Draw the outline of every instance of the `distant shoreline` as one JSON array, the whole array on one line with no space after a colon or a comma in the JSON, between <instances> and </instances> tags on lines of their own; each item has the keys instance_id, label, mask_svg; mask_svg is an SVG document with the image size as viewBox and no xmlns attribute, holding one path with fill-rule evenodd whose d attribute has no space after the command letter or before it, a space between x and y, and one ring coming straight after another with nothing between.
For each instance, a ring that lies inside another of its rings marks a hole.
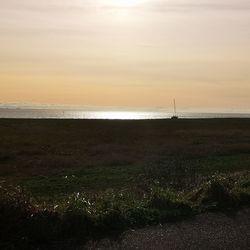
<instances>
[{"instance_id":1,"label":"distant shoreline","mask_svg":"<svg viewBox=\"0 0 250 250\"><path fill-rule=\"evenodd\" d=\"M9 120L14 121L12 120L19 121L84 121L103 122L107 121L112 122L141 122L160 121L170 121L173 123L175 123L179 121L201 121L216 120L216 121L223 120L221 121L230 120L250 120L250 117L226 117L218 118L220 117L208 118L180 118L176 120L171 120L171 118L167 118L143 119L97 119L77 118L1 118L0 116L0 121L2 120L7 121Z\"/></svg>"}]
</instances>

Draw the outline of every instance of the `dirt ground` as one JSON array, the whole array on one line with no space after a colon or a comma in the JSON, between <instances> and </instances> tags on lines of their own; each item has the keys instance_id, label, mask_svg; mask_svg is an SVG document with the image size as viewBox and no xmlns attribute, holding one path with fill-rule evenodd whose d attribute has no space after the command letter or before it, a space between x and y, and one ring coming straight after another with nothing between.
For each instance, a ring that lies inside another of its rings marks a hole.
<instances>
[{"instance_id":1,"label":"dirt ground","mask_svg":"<svg viewBox=\"0 0 250 250\"><path fill-rule=\"evenodd\" d=\"M161 226L149 227L133 231L127 231L117 240L113 241L109 239L106 239L99 242L89 242L86 246L80 249L94 249L105 250L109 249L113 250L117 249L124 250L136 250L134 249L143 250L167 250L165 249L174 250L208 250L212 249L229 250L244 250L250 249L250 209L244 209L233 215L218 214L209 213L200 215L193 219L173 224L168 224Z\"/></svg>"}]
</instances>

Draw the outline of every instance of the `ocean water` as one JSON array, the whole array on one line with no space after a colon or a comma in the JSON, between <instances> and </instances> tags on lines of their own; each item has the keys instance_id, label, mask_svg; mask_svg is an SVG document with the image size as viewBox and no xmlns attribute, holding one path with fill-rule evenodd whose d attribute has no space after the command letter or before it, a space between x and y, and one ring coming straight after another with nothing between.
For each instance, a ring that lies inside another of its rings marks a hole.
<instances>
[{"instance_id":1,"label":"ocean water","mask_svg":"<svg viewBox=\"0 0 250 250\"><path fill-rule=\"evenodd\" d=\"M89 110L91 111L85 110L51 109L41 109L9 108L0 108L0 118L9 118L44 119L98 119L121 120L133 120L156 119L164 119L171 118L173 113L162 111L138 111L124 110L120 111L108 110ZM250 118L250 114L232 113L194 113L182 112L177 114L181 118L191 118L195 119L204 118Z\"/></svg>"}]
</instances>

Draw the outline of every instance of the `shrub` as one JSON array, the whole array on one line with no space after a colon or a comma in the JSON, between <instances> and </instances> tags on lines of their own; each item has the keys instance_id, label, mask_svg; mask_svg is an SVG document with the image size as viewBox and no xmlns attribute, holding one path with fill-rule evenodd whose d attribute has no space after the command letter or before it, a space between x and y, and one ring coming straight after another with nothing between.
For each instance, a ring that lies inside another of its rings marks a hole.
<instances>
[{"instance_id":1,"label":"shrub","mask_svg":"<svg viewBox=\"0 0 250 250\"><path fill-rule=\"evenodd\" d=\"M97 223L98 231L105 232L107 232L106 233L110 231L114 232L123 230L127 227L127 223L125 218L119 208L111 208L98 215L97 219Z\"/></svg>"},{"instance_id":2,"label":"shrub","mask_svg":"<svg viewBox=\"0 0 250 250\"><path fill-rule=\"evenodd\" d=\"M66 202L65 200L66 206L62 212L61 210L61 218L59 231L60 237L65 238L75 238L79 240L83 240L89 237L95 226L95 222L92 216L93 210L93 204L83 196L78 193L69 197L69 198Z\"/></svg>"},{"instance_id":3,"label":"shrub","mask_svg":"<svg viewBox=\"0 0 250 250\"><path fill-rule=\"evenodd\" d=\"M249 189L243 188L235 188L233 191L234 194L237 198L241 206L249 206L250 204L250 189L248 188Z\"/></svg>"},{"instance_id":4,"label":"shrub","mask_svg":"<svg viewBox=\"0 0 250 250\"><path fill-rule=\"evenodd\" d=\"M160 211L156 209L150 208L146 208L142 206L138 206L127 210L126 213L126 218L128 222L129 226L140 226L151 225L159 222L160 220Z\"/></svg>"},{"instance_id":5,"label":"shrub","mask_svg":"<svg viewBox=\"0 0 250 250\"><path fill-rule=\"evenodd\" d=\"M185 201L184 196L180 193L173 192L169 190L155 189L152 194L148 204L149 208L159 209L160 213L160 220L165 221L177 220L175 219L177 218L184 217L191 214L192 213L192 209L190 205Z\"/></svg>"},{"instance_id":6,"label":"shrub","mask_svg":"<svg viewBox=\"0 0 250 250\"><path fill-rule=\"evenodd\" d=\"M6 241L10 240L14 243L21 240L25 238L24 228L26 228L27 221L35 211L35 208L31 204L29 199L25 196L20 188L15 188L11 186L4 187L0 187L0 222L1 220L0 227L0 241Z\"/></svg>"},{"instance_id":7,"label":"shrub","mask_svg":"<svg viewBox=\"0 0 250 250\"><path fill-rule=\"evenodd\" d=\"M198 191L194 192L192 196L191 195L191 200L197 204L203 210L212 210L216 209L220 210L230 208L234 208L238 206L238 200L231 190L230 186L231 186L227 179L223 178L219 176L213 176L208 182L204 184L202 188L198 189Z\"/></svg>"}]
</instances>

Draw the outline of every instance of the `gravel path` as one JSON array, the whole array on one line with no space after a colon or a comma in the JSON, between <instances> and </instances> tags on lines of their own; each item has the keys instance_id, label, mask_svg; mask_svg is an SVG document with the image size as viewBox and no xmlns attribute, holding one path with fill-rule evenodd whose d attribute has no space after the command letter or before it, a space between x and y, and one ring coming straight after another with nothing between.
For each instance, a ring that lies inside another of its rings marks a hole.
<instances>
[{"instance_id":1,"label":"gravel path","mask_svg":"<svg viewBox=\"0 0 250 250\"><path fill-rule=\"evenodd\" d=\"M105 250L103 249L139 250L143 249L152 250L164 250L168 249L179 250L186 250L190 249L194 250L211 249L239 250L250 249L250 209L245 209L232 216L228 216L224 214L212 214L212 213L200 215L191 220L173 224L167 224L163 226L149 227L133 231L125 232L118 241L112 241L108 239L103 240L97 243L90 242L84 249L96 249Z\"/></svg>"}]
</instances>

